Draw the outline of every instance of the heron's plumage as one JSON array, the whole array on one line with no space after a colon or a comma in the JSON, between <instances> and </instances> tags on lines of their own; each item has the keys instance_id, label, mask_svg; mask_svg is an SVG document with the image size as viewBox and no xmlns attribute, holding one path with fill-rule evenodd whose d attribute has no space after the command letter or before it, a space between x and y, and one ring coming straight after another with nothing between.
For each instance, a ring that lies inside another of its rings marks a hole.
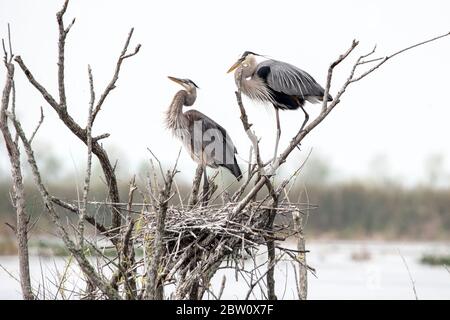
<instances>
[{"instance_id":1,"label":"heron's plumage","mask_svg":"<svg viewBox=\"0 0 450 320\"><path fill-rule=\"evenodd\" d=\"M235 157L237 151L230 137L224 128L206 115L196 110L189 110L183 114L189 119L191 126L190 132L194 132L196 123L198 124L202 134L202 140L195 140L196 133L191 135L191 149L194 148L196 143L201 143L201 149L203 150L210 149L212 153L206 152L208 159L204 159L210 167L214 167L223 166L230 170L233 174L238 173L235 177L240 177L241 173Z\"/></svg>"},{"instance_id":2,"label":"heron's plumage","mask_svg":"<svg viewBox=\"0 0 450 320\"><path fill-rule=\"evenodd\" d=\"M272 94L270 88L267 87L264 79L260 77L256 77L252 76L250 80L246 79L240 79L246 76L245 74L236 72L235 77L236 83L243 93L253 100L264 103L267 102L276 103Z\"/></svg>"},{"instance_id":3,"label":"heron's plumage","mask_svg":"<svg viewBox=\"0 0 450 320\"><path fill-rule=\"evenodd\" d=\"M195 101L195 93L182 90L176 93L170 106L166 114L166 126L183 144L194 161L200 164L214 168L223 167L227 168L239 181L242 175L241 171L237 163L235 155L237 151L231 139L224 128L213 120L197 110L190 110L183 113L183 107L188 102L191 106Z\"/></svg>"},{"instance_id":4,"label":"heron's plumage","mask_svg":"<svg viewBox=\"0 0 450 320\"><path fill-rule=\"evenodd\" d=\"M322 101L325 90L306 72L297 67L285 62L270 59L257 63L254 54L246 52L241 59L243 59L239 68L236 69L235 76L237 85L241 88L242 92L250 98L260 102L268 102L273 104L276 109L296 109L303 106L306 100L312 103ZM331 94L327 96L329 102L332 100Z\"/></svg>"},{"instance_id":5,"label":"heron's plumage","mask_svg":"<svg viewBox=\"0 0 450 320\"><path fill-rule=\"evenodd\" d=\"M184 114L182 110L186 100L187 91L183 90L179 90L175 95L170 106L169 107L166 113L165 121L166 127L174 133L175 133L175 130L182 129L188 129L189 125L188 124L188 120Z\"/></svg>"},{"instance_id":6,"label":"heron's plumage","mask_svg":"<svg viewBox=\"0 0 450 320\"><path fill-rule=\"evenodd\" d=\"M276 93L281 93L285 95L298 97L302 101L306 100L313 103L323 100L324 90L315 80L315 79L306 72L297 67L285 62L274 60L266 60L257 65L256 74L260 77L265 80L269 88L273 90ZM328 101L332 100L331 95L328 95Z\"/></svg>"},{"instance_id":7,"label":"heron's plumage","mask_svg":"<svg viewBox=\"0 0 450 320\"><path fill-rule=\"evenodd\" d=\"M292 65L284 62L273 60L267 60L260 63L257 68L256 73L260 74L259 69L270 68L264 72L267 83L273 90L290 95L299 95L303 97L310 96L317 96L321 94L323 95L323 89L308 73Z\"/></svg>"}]
</instances>

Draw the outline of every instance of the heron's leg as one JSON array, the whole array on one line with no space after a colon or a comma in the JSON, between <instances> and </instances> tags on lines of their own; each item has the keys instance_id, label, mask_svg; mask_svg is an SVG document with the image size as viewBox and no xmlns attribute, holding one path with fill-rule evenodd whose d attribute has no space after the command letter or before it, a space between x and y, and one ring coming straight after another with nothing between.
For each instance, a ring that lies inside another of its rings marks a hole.
<instances>
[{"instance_id":1,"label":"heron's leg","mask_svg":"<svg viewBox=\"0 0 450 320\"><path fill-rule=\"evenodd\" d=\"M300 129L300 131L302 131L307 123L309 119L309 115L306 111L303 106L300 106L305 115L305 118Z\"/></svg>"},{"instance_id":2,"label":"heron's leg","mask_svg":"<svg viewBox=\"0 0 450 320\"><path fill-rule=\"evenodd\" d=\"M305 114L305 118L299 131L302 131L306 125L309 119L309 115L304 108L303 105L300 105L300 107L304 113ZM300 144L296 147L300 150L299 146Z\"/></svg>"},{"instance_id":3,"label":"heron's leg","mask_svg":"<svg viewBox=\"0 0 450 320\"><path fill-rule=\"evenodd\" d=\"M207 174L206 170L206 166L205 165L203 172L203 194L202 198L203 198L202 202L205 203L208 201L209 185L208 177Z\"/></svg>"},{"instance_id":4,"label":"heron's leg","mask_svg":"<svg viewBox=\"0 0 450 320\"><path fill-rule=\"evenodd\" d=\"M281 134L281 130L279 116L279 109L277 108L275 108L276 118L277 130L277 134L275 146L273 161L274 164L277 158L279 142Z\"/></svg>"}]
</instances>

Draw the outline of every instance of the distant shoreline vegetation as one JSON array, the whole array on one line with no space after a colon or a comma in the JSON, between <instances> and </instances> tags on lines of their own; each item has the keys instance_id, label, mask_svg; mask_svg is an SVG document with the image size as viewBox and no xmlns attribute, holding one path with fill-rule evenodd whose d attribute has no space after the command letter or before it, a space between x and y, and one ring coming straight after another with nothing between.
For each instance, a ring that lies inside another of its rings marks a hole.
<instances>
[{"instance_id":1,"label":"distant shoreline vegetation","mask_svg":"<svg viewBox=\"0 0 450 320\"><path fill-rule=\"evenodd\" d=\"M420 262L423 264L435 266L450 266L450 255L427 254L424 254L421 259Z\"/></svg>"},{"instance_id":2,"label":"distant shoreline vegetation","mask_svg":"<svg viewBox=\"0 0 450 320\"><path fill-rule=\"evenodd\" d=\"M30 255L38 256L43 257L65 257L69 256L69 252L64 245L62 241L53 241L50 239L43 239L45 238L29 242L29 249ZM17 255L17 246L15 242L9 239L5 238L0 238L0 256L10 256ZM106 247L101 250L101 255L94 247L90 245L86 245L86 256L93 256L91 257L100 256L115 257L116 251L111 247ZM142 256L144 251L140 248L136 248L135 251L136 256Z\"/></svg>"},{"instance_id":3,"label":"distant shoreline vegetation","mask_svg":"<svg viewBox=\"0 0 450 320\"><path fill-rule=\"evenodd\" d=\"M336 239L419 240L450 240L450 190L445 188L435 188L427 186L419 186L411 188L385 184L372 184L364 182L316 183L308 179L305 187L302 180L293 186L289 193L290 201L295 202L309 203L318 207L309 211L308 223L305 232L309 239L331 238ZM31 231L31 237L38 235L45 236L54 231L52 225L48 220L39 195L32 185L26 185L27 209L31 216L31 223L36 223ZM13 237L13 233L4 223L15 224L15 215L11 203L9 182L0 180L0 238L8 238ZM59 183L52 183L49 188L59 197L63 199L77 199L77 194L72 182L67 181ZM100 202L108 196L104 194L103 184L93 185L90 198ZM108 214L103 206L91 205L89 210L102 218L108 223ZM182 180L177 182L181 194L187 196L190 189L190 183ZM127 198L128 186L124 182L120 187L123 198ZM177 196L172 199L175 206L179 200ZM76 218L70 213L66 213L68 218Z\"/></svg>"}]
</instances>

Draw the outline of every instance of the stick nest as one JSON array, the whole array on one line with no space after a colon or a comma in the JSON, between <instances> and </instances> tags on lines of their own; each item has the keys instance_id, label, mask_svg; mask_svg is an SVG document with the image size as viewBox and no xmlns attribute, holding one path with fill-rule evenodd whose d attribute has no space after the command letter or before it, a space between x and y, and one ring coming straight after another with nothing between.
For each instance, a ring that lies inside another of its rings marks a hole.
<instances>
[{"instance_id":1,"label":"stick nest","mask_svg":"<svg viewBox=\"0 0 450 320\"><path fill-rule=\"evenodd\" d=\"M226 205L209 205L205 207L172 207L168 208L165 223L165 230L164 239L167 246L172 248L174 244L179 251L185 247L202 243L207 238L211 242L220 242L226 246L234 241L229 242L225 240L238 240L240 246L256 246L264 243L269 239L282 241L295 233L290 222L292 221L292 214L302 213L309 206L304 204L280 203L276 209L277 213L276 222L272 230L265 228L268 217L268 211L272 208L261 202L254 202L237 215L233 216L234 203L230 203ZM135 241L152 247L156 228L156 218L155 211L143 211L141 221L145 227L137 228L135 235ZM233 251L233 247L229 246L228 250Z\"/></svg>"}]
</instances>

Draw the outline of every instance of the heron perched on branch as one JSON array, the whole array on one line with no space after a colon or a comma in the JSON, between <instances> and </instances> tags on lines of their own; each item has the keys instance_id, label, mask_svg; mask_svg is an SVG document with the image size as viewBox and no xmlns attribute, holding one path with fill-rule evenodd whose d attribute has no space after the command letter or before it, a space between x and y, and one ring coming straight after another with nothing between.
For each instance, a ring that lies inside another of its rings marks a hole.
<instances>
[{"instance_id":1,"label":"heron perched on branch","mask_svg":"<svg viewBox=\"0 0 450 320\"><path fill-rule=\"evenodd\" d=\"M279 117L279 109L284 110L294 110L301 108L305 115L305 119L301 127L303 129L310 117L304 108L305 102L316 103L323 100L325 90L306 72L290 64L280 61L268 59L257 64L256 57L261 55L246 50L243 54L228 71L228 73L235 70L235 82L242 92L251 99L261 102L268 102L273 104L276 113L277 133L277 137L275 149L275 158L277 154L278 143L281 133ZM328 95L326 100L331 101L332 97Z\"/></svg>"},{"instance_id":2,"label":"heron perched on branch","mask_svg":"<svg viewBox=\"0 0 450 320\"><path fill-rule=\"evenodd\" d=\"M190 110L183 113L183 106L192 106L196 99L198 86L192 80L186 79L181 79L168 76L169 79L181 85L184 89L176 93L166 115L166 125L176 137L180 139L194 161L203 166L203 171L204 187L208 185L208 181L206 173L206 167L216 168L223 167L227 169L240 181L242 174L239 166L236 160L236 156L237 151L231 139L224 128L207 116L196 110Z\"/></svg>"}]
</instances>

